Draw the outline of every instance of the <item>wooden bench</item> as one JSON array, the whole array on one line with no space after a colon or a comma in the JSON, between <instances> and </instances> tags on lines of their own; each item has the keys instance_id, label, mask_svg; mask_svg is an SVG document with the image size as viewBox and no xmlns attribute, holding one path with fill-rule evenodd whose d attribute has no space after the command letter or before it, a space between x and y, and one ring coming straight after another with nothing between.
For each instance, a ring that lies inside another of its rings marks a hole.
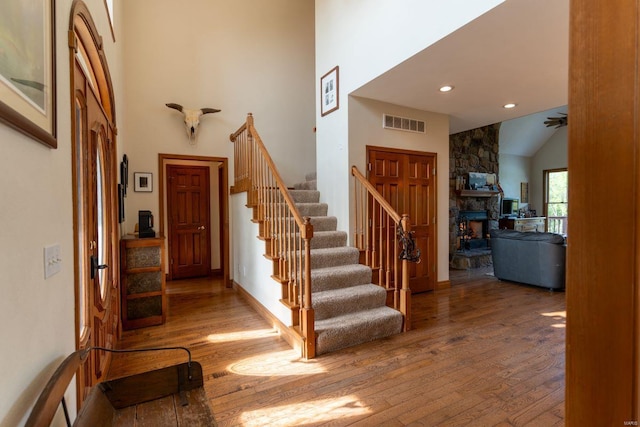
<instances>
[{"instance_id":1,"label":"wooden bench","mask_svg":"<svg viewBox=\"0 0 640 427\"><path fill-rule=\"evenodd\" d=\"M213 426L217 425L209 407L203 386L202 366L196 362L189 362L122 378L102 382L93 387L78 414L73 426L166 426ZM74 352L64 360L51 377L38 399L25 425L29 427L48 427L62 402L67 420L67 424L71 427L64 400L64 392L91 350L88 349Z\"/></svg>"}]
</instances>

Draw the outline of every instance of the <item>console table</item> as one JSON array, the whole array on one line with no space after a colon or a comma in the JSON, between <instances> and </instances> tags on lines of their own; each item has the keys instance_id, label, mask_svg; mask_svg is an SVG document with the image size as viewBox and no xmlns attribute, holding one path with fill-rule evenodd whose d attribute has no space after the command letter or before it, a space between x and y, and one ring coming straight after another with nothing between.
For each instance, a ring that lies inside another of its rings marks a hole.
<instances>
[{"instance_id":1,"label":"console table","mask_svg":"<svg viewBox=\"0 0 640 427\"><path fill-rule=\"evenodd\" d=\"M121 239L121 301L123 326L125 330L161 324L165 322L167 305L165 291L164 254L164 237L160 236L155 238L134 238L128 237Z\"/></svg>"},{"instance_id":2,"label":"console table","mask_svg":"<svg viewBox=\"0 0 640 427\"><path fill-rule=\"evenodd\" d=\"M517 231L528 232L546 232L546 217L533 217L531 218L503 218L499 220L499 229L512 229Z\"/></svg>"}]
</instances>

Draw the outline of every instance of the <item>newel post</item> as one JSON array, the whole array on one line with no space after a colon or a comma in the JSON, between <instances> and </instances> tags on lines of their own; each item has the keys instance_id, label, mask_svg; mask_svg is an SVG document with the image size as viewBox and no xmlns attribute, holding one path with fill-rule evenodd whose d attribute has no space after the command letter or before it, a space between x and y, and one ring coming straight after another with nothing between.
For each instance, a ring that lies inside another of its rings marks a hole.
<instances>
[{"instance_id":1,"label":"newel post","mask_svg":"<svg viewBox=\"0 0 640 427\"><path fill-rule=\"evenodd\" d=\"M310 359L314 358L316 353L315 328L315 319L314 310L312 305L311 282L311 252L310 254L311 246L310 241L313 236L313 228L309 217L304 217L304 224L301 230L301 236L304 241L304 290L301 313L301 330L305 341L303 345L303 357Z\"/></svg>"},{"instance_id":2,"label":"newel post","mask_svg":"<svg viewBox=\"0 0 640 427\"><path fill-rule=\"evenodd\" d=\"M411 329L411 291L409 285L409 261L403 256L402 263L402 283L400 293L400 310L404 316L404 320L403 331L407 331ZM411 227L409 217L407 214L402 214L401 225L406 235L410 235Z\"/></svg>"}]
</instances>

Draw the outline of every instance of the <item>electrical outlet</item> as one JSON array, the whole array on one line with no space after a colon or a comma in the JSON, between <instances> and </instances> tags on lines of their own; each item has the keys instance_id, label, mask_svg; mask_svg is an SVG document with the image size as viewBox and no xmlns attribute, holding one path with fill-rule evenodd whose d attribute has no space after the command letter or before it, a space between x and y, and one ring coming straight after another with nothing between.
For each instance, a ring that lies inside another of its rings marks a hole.
<instances>
[{"instance_id":1,"label":"electrical outlet","mask_svg":"<svg viewBox=\"0 0 640 427\"><path fill-rule=\"evenodd\" d=\"M57 273L61 270L61 265L62 261L60 255L60 244L55 244L44 248L44 275L45 279L48 278Z\"/></svg>"}]
</instances>

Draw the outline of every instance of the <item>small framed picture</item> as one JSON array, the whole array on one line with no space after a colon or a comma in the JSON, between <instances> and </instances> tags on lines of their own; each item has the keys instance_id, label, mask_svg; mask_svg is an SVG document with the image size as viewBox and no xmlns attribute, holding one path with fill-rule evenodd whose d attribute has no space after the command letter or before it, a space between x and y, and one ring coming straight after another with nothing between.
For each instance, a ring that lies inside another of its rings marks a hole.
<instances>
[{"instance_id":1,"label":"small framed picture","mask_svg":"<svg viewBox=\"0 0 640 427\"><path fill-rule=\"evenodd\" d=\"M152 173L142 172L134 172L134 192L153 192L152 179Z\"/></svg>"},{"instance_id":2,"label":"small framed picture","mask_svg":"<svg viewBox=\"0 0 640 427\"><path fill-rule=\"evenodd\" d=\"M521 203L529 203L528 198L529 200L529 192L528 183L522 182L521 185L521 198L520 196Z\"/></svg>"},{"instance_id":3,"label":"small framed picture","mask_svg":"<svg viewBox=\"0 0 640 427\"><path fill-rule=\"evenodd\" d=\"M321 91L320 95L321 103L321 116L324 116L338 109L339 107L339 67L337 66L321 77L320 89Z\"/></svg>"}]
</instances>

